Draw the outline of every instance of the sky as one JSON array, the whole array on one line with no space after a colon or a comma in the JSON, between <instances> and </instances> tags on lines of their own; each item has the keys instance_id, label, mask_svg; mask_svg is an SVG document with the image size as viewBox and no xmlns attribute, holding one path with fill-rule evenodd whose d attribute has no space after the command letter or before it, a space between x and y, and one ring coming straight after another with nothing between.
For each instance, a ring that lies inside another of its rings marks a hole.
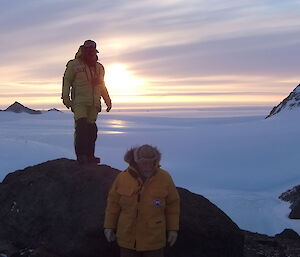
<instances>
[{"instance_id":1,"label":"sky","mask_svg":"<svg viewBox=\"0 0 300 257\"><path fill-rule=\"evenodd\" d=\"M133 1L117 0L88 1L78 0L67 1L53 0L1 1L0 31L0 109L4 109L16 100L32 108L46 109L54 107L64 109L60 99L62 78L67 61L73 58L80 45L87 39L96 40L99 53L99 60L105 66L106 74L105 80L113 102L113 108L199 108L249 108L254 114L260 111L265 111L276 105L299 84L300 24L299 8L300 0L254 0L224 1L218 0L150 0Z\"/></svg>"}]
</instances>

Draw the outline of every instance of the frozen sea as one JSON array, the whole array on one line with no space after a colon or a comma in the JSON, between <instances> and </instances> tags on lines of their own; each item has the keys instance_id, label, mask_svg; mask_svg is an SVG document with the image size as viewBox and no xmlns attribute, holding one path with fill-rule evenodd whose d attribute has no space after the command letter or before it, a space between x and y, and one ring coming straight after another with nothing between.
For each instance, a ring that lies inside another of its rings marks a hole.
<instances>
[{"instance_id":1,"label":"frozen sea","mask_svg":"<svg viewBox=\"0 0 300 257\"><path fill-rule=\"evenodd\" d=\"M285 228L291 228L300 233L300 220L289 220L287 216L289 212L289 204L279 200L278 196L287 189L300 184L299 151L300 111L283 113L266 120L263 116L205 117L199 117L196 111L188 114L181 112L162 113L152 112L114 112L102 113L97 122L99 130L96 151L97 156L101 157L102 163L122 170L126 168L126 164L123 160L124 154L129 147L147 143L157 146L162 152L162 167L170 172L177 186L184 187L193 192L201 194L217 205L242 229L272 235L279 233ZM64 157L74 159L73 141L74 125L72 114L66 111L62 113L54 112L49 112L39 115L33 115L22 113L18 114L0 111L0 181L10 172L53 159Z\"/></svg>"}]
</instances>

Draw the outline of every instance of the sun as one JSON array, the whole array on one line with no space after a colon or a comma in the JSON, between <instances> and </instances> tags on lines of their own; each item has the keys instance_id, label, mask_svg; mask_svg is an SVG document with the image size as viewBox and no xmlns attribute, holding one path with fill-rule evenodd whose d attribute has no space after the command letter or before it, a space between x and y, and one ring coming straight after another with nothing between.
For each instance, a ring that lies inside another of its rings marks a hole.
<instances>
[{"instance_id":1,"label":"sun","mask_svg":"<svg viewBox=\"0 0 300 257\"><path fill-rule=\"evenodd\" d=\"M106 67L105 78L105 82L107 87L109 91L110 92L115 95L134 95L143 88L144 80L135 76L134 76L133 72L128 70L125 64L114 64L109 66Z\"/></svg>"}]
</instances>

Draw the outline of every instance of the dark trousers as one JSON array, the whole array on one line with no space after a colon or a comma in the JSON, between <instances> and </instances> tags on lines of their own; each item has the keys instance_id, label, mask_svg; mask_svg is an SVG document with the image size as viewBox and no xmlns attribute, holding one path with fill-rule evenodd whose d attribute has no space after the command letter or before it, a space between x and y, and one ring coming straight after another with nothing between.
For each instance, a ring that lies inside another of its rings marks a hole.
<instances>
[{"instance_id":1,"label":"dark trousers","mask_svg":"<svg viewBox=\"0 0 300 257\"><path fill-rule=\"evenodd\" d=\"M78 104L71 107L74 114L75 126L75 131L74 136L75 142L75 150L77 157L82 155L87 156L94 157L96 138L97 140L97 133L98 131L96 123L97 117L100 107L94 106L89 106L81 104Z\"/></svg>"},{"instance_id":2,"label":"dark trousers","mask_svg":"<svg viewBox=\"0 0 300 257\"><path fill-rule=\"evenodd\" d=\"M162 248L157 250L147 251L137 251L121 247L120 250L120 257L164 257L164 249Z\"/></svg>"},{"instance_id":3,"label":"dark trousers","mask_svg":"<svg viewBox=\"0 0 300 257\"><path fill-rule=\"evenodd\" d=\"M81 118L75 121L75 135L74 133L75 139L75 151L77 156L82 155L90 156L94 157L95 148L95 144L97 139L97 133L98 131L96 123L88 123L86 118Z\"/></svg>"}]
</instances>

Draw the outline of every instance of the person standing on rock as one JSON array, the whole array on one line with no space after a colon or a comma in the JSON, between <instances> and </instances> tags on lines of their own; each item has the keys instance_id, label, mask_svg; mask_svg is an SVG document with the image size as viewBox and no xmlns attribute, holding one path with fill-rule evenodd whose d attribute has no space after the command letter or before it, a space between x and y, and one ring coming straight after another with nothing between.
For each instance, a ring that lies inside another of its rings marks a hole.
<instances>
[{"instance_id":1,"label":"person standing on rock","mask_svg":"<svg viewBox=\"0 0 300 257\"><path fill-rule=\"evenodd\" d=\"M101 97L103 98L107 106L106 112L111 111L112 105L111 100L104 81L104 75L105 71L103 65L98 62L96 43L91 40L86 40L83 45L81 45L74 59L68 62L66 68L63 78L62 95L63 104L68 108L70 108L74 114L75 126L74 143L78 164L93 163L99 163L100 159L94 155L98 129L97 128L96 122L98 114L101 110Z\"/></svg>"},{"instance_id":2,"label":"person standing on rock","mask_svg":"<svg viewBox=\"0 0 300 257\"><path fill-rule=\"evenodd\" d=\"M161 154L157 148L149 145L144 145L130 149L125 155L124 160L130 164L128 168L117 176L110 189L107 200L104 223L104 234L109 243L116 240L120 248L121 257L163 257L163 253L165 245L173 246L177 239L177 235L179 228L180 200L179 195L170 175L159 166Z\"/></svg>"}]
</instances>

